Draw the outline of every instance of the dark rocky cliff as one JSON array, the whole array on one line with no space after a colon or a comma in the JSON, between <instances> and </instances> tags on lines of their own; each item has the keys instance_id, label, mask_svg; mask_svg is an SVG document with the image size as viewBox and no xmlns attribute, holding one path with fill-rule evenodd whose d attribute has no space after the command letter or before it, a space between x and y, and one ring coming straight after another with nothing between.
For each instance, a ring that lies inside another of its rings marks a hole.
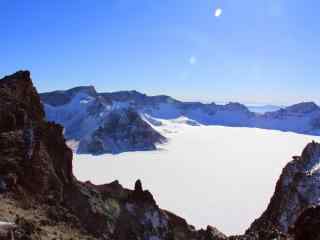
<instances>
[{"instance_id":1,"label":"dark rocky cliff","mask_svg":"<svg viewBox=\"0 0 320 240\"><path fill-rule=\"evenodd\" d=\"M299 231L295 228L303 226L302 222L306 221L301 219L300 215L305 216L304 211L310 207L319 205L320 195L320 144L313 142L306 146L301 155L293 157L293 160L286 165L277 183L274 194L271 199L268 207L261 217L256 220L251 226L250 230L253 231L264 229L276 229L283 232L290 232L294 227L298 233ZM300 218L298 225L294 226L298 218ZM318 217L318 222L320 219L320 214Z\"/></svg>"}]
</instances>

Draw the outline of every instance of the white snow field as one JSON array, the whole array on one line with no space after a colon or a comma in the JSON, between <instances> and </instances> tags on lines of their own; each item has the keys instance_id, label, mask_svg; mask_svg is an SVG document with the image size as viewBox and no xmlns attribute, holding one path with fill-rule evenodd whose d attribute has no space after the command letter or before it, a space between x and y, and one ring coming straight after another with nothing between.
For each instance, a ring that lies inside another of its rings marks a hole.
<instances>
[{"instance_id":1,"label":"white snow field","mask_svg":"<svg viewBox=\"0 0 320 240\"><path fill-rule=\"evenodd\" d=\"M306 144L312 140L320 140L318 137L278 131L249 128L239 128L212 126L188 126L181 121L165 121L161 127L156 128L169 138L168 144L160 145L160 150L147 152L133 152L116 155L102 155L98 156L84 155L75 155L74 168L77 178L84 181L89 180L96 184L101 184L117 180L125 187L132 189L136 180L141 178L144 188L150 190L161 208L166 209L184 218L197 228L204 228L208 225L214 226L226 234L239 234L244 232L254 220L265 210L274 191L275 185L285 164L291 160L293 155L300 155Z\"/></svg>"}]
</instances>

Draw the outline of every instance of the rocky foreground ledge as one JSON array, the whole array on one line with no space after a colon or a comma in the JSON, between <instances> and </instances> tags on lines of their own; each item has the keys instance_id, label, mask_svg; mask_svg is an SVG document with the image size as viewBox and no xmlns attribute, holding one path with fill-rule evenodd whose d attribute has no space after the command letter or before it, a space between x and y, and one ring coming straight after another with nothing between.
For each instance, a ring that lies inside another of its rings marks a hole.
<instances>
[{"instance_id":1,"label":"rocky foreground ledge","mask_svg":"<svg viewBox=\"0 0 320 240\"><path fill-rule=\"evenodd\" d=\"M21 71L0 80L0 239L68 239L140 240L182 240L263 239L320 239L320 211L318 207L319 191L319 182L318 165L320 153L319 144L313 143L309 144L301 157L297 157L286 166L277 185L275 193L266 212L257 220L253 224L244 236L227 237L216 229L210 226L205 230L197 230L181 218L158 207L151 193L143 189L141 182L137 180L134 190L125 189L116 181L112 183L98 186L94 185L89 182L84 183L76 180L72 172L72 151L66 146L63 134L63 128L59 125L45 120L43 108L38 94L32 83L29 72Z\"/></svg>"}]
</instances>

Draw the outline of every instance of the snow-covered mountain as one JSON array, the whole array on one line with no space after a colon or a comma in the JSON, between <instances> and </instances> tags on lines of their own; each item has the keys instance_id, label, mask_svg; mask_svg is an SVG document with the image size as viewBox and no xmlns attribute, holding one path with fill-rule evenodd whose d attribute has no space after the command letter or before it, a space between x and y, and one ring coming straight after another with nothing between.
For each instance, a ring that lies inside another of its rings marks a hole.
<instances>
[{"instance_id":1,"label":"snow-covered mountain","mask_svg":"<svg viewBox=\"0 0 320 240\"><path fill-rule=\"evenodd\" d=\"M262 115L256 116L253 122L254 127L269 129L279 130L284 131L288 131L312 135L320 135L320 108L315 103L311 102L303 102L272 112L268 112Z\"/></svg>"},{"instance_id":2,"label":"snow-covered mountain","mask_svg":"<svg viewBox=\"0 0 320 240\"><path fill-rule=\"evenodd\" d=\"M129 108L130 109L117 109L110 112L99 127L93 131L90 135L84 137L80 142L78 149L78 153L91 153L95 154L110 153L118 153L126 151L147 150L156 150L155 143L160 143L166 140L165 138L151 127L147 122L143 120L137 112Z\"/></svg>"},{"instance_id":3,"label":"snow-covered mountain","mask_svg":"<svg viewBox=\"0 0 320 240\"><path fill-rule=\"evenodd\" d=\"M192 125L215 125L241 127L250 127L286 131L314 135L320 135L320 108L315 103L307 102L297 104L275 111L262 114L251 112L246 106L239 103L230 103L223 105L212 103L207 104L199 102L183 102L166 95L150 96L134 91L124 91L108 93L99 93L91 86L86 87L78 87L63 91L57 91L41 94L48 120L57 122L65 126L65 137L69 140L73 140L74 148L80 153L116 153L127 151L155 149L156 144L164 141L163 137L153 128L162 123L160 119L169 120L185 119L184 123ZM111 121L114 125L114 118L119 119L113 130L108 125ZM131 121L129 116L133 116L137 120Z\"/></svg>"},{"instance_id":4,"label":"snow-covered mountain","mask_svg":"<svg viewBox=\"0 0 320 240\"><path fill-rule=\"evenodd\" d=\"M42 94L41 98L44 103L47 119L62 124L65 129L64 134L72 149L80 153L100 154L105 153L119 153L125 151L148 150L152 150L156 149L156 144L165 141L165 138L152 128L152 126L144 120L140 114L123 102L115 103L98 94L93 87L79 87L64 91L59 91Z\"/></svg>"}]
</instances>

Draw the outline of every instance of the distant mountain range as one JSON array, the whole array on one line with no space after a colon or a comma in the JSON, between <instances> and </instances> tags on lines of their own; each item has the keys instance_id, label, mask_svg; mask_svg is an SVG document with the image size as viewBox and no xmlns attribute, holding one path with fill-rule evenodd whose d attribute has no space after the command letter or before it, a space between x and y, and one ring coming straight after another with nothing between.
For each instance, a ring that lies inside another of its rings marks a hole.
<instances>
[{"instance_id":1,"label":"distant mountain range","mask_svg":"<svg viewBox=\"0 0 320 240\"><path fill-rule=\"evenodd\" d=\"M171 120L183 117L187 119L186 123L190 125L214 125L259 128L294 132L303 134L320 135L320 107L312 102L304 102L276 110L263 113L252 112L245 105L232 102L224 105L212 103L207 104L199 102L184 102L165 95L151 96L135 91L123 91L107 93L98 93L93 86L84 86L62 91L57 91L39 94L44 105L47 119L62 124L65 128L65 138L75 141L74 149L79 153L90 153L94 154L111 153L118 153L126 151L147 150L152 150L156 148L156 144L164 142L165 138L158 133L153 127L161 124L161 119ZM270 109L277 108L269 105Z\"/></svg>"}]
</instances>

